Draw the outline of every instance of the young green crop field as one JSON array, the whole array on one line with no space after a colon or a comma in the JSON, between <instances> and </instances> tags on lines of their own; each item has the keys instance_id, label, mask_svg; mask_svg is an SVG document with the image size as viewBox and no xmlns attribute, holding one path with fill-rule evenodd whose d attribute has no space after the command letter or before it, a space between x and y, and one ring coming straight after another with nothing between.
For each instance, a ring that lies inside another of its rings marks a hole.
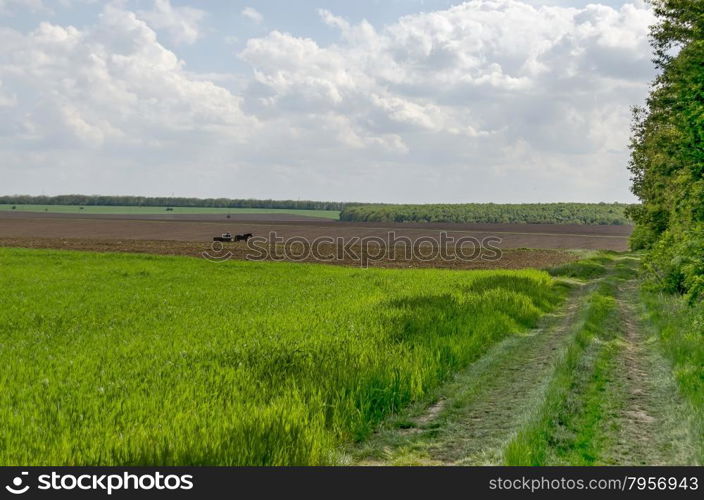
<instances>
[{"instance_id":1,"label":"young green crop field","mask_svg":"<svg viewBox=\"0 0 704 500\"><path fill-rule=\"evenodd\" d=\"M543 271L472 271L359 269L303 264L237 262L215 263L193 258L12 249L0 249L0 465L255 465L336 463L340 446L366 437L383 419L411 403L425 401L432 391L499 341L534 327L541 316L559 306L566 293Z\"/></svg>"},{"instance_id":2,"label":"young green crop field","mask_svg":"<svg viewBox=\"0 0 704 500\"><path fill-rule=\"evenodd\" d=\"M0 211L21 211L49 213L105 214L145 215L154 214L233 214L287 214L312 217L317 217L338 220L340 212L332 210L274 209L260 208L228 208L206 207L174 207L168 212L165 207L133 206L114 206L92 205L83 206L73 205L42 205L24 204L18 205L0 204Z\"/></svg>"}]
</instances>

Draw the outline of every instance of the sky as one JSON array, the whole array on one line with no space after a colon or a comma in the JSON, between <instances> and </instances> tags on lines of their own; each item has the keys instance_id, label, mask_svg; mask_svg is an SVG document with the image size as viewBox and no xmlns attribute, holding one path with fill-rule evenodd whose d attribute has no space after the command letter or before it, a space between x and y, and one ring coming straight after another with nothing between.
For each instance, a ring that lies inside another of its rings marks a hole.
<instances>
[{"instance_id":1,"label":"sky","mask_svg":"<svg viewBox=\"0 0 704 500\"><path fill-rule=\"evenodd\" d=\"M631 106L643 104L654 76L647 30L656 21L645 1L477 0L296 0L229 1L135 0L0 0L0 194L99 194L322 200L405 203L520 202L632 202L627 164Z\"/></svg>"}]
</instances>

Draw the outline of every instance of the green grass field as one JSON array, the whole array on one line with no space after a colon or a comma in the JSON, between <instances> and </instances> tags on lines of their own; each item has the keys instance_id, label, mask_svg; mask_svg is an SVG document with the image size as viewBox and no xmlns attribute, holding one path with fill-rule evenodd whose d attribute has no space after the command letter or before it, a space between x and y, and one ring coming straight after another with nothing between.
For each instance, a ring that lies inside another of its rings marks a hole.
<instances>
[{"instance_id":1,"label":"green grass field","mask_svg":"<svg viewBox=\"0 0 704 500\"><path fill-rule=\"evenodd\" d=\"M173 211L166 211L166 207L128 206L109 206L95 205L82 207L74 205L20 205L0 204L0 211L12 211L14 206L16 211L60 213L99 214L130 214L134 215L151 214L270 214L288 214L312 217L317 217L338 220L340 212L329 210L268 209L248 208L221 208L199 207L172 207Z\"/></svg>"},{"instance_id":2,"label":"green grass field","mask_svg":"<svg viewBox=\"0 0 704 500\"><path fill-rule=\"evenodd\" d=\"M412 402L423 402L433 390L504 338L531 329L545 312L555 309L565 295L548 274L540 271L476 271L352 269L320 265L238 262L214 263L191 258L10 249L0 250L0 465L172 465L206 464L229 465L314 464L336 463L340 446L366 437L381 420Z\"/></svg>"}]
</instances>

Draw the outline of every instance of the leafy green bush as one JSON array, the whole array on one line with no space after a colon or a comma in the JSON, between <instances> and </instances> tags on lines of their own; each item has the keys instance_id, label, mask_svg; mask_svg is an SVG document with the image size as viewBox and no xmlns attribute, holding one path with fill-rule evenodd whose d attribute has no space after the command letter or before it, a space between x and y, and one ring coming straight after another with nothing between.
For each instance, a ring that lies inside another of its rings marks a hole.
<instances>
[{"instance_id":1,"label":"leafy green bush","mask_svg":"<svg viewBox=\"0 0 704 500\"><path fill-rule=\"evenodd\" d=\"M704 295L704 224L700 224L687 231L677 232L670 230L665 232L644 259L644 265L651 275L655 283L667 292L685 294L690 303L698 302Z\"/></svg>"}]
</instances>

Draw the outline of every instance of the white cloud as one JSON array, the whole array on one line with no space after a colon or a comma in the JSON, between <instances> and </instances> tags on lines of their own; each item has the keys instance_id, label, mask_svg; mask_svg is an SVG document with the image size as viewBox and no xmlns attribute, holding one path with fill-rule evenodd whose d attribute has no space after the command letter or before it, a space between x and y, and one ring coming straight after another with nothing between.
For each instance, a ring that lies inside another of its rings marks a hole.
<instances>
[{"instance_id":1,"label":"white cloud","mask_svg":"<svg viewBox=\"0 0 704 500\"><path fill-rule=\"evenodd\" d=\"M370 144L374 138L397 155L397 175L406 175L408 163L436 158L441 160L427 163L435 172L457 172L460 165L471 165L474 179L488 179L497 173L525 172L529 165L532 179L569 186L569 192L595 188L586 180L597 172L608 177L599 179L626 192L625 148L629 127L629 105L642 101L651 72L647 32L654 19L647 8L628 5L618 9L592 4L584 8L536 7L515 0L476 0L442 11L407 16L379 31L366 21L356 25L321 9L322 21L340 31L340 42L324 48L314 41L274 31L265 37L251 40L240 56L255 69L255 83L251 85L245 109L264 120L316 114L335 115L344 126L344 134L362 139L357 144ZM548 164L559 165L568 178L555 179Z\"/></svg>"},{"instance_id":2,"label":"white cloud","mask_svg":"<svg viewBox=\"0 0 704 500\"><path fill-rule=\"evenodd\" d=\"M43 23L38 28L26 35L10 29L0 30L0 77L8 87L21 88L26 97L14 118L15 130L22 131L16 139L36 148L91 147L126 147L177 144L196 128L200 133L239 142L251 126L240 111L240 98L209 81L195 78L183 70L183 62L158 42L154 31L132 13L108 5L96 27L86 30Z\"/></svg>"},{"instance_id":3,"label":"white cloud","mask_svg":"<svg viewBox=\"0 0 704 500\"><path fill-rule=\"evenodd\" d=\"M354 23L321 9L320 21L339 31L338 41L324 46L315 40L278 31L248 41L239 56L252 73L193 73L174 53L162 45L155 29L184 44L197 40L203 16L159 0L146 14L108 5L95 25L82 28L45 23L28 33L0 27L0 171L7 190L28 192L39 179L53 179L52 190L69 191L238 196L395 201L503 201L610 200L627 198L626 144L629 127L629 106L641 102L652 75L647 34L653 15L644 5L567 7L536 7L517 0L475 0L446 10L409 15L381 28L366 21Z\"/></svg>"},{"instance_id":4,"label":"white cloud","mask_svg":"<svg viewBox=\"0 0 704 500\"><path fill-rule=\"evenodd\" d=\"M263 18L262 14L255 9L251 7L246 7L241 11L241 15L250 20L258 24L262 22Z\"/></svg>"},{"instance_id":5,"label":"white cloud","mask_svg":"<svg viewBox=\"0 0 704 500\"><path fill-rule=\"evenodd\" d=\"M148 22L151 27L158 30L163 30L167 32L174 43L179 44L193 44L201 35L200 24L207 13L200 9L184 6L176 7L171 4L169 0L154 0L154 4L152 9L148 11L139 11L139 16Z\"/></svg>"}]
</instances>

